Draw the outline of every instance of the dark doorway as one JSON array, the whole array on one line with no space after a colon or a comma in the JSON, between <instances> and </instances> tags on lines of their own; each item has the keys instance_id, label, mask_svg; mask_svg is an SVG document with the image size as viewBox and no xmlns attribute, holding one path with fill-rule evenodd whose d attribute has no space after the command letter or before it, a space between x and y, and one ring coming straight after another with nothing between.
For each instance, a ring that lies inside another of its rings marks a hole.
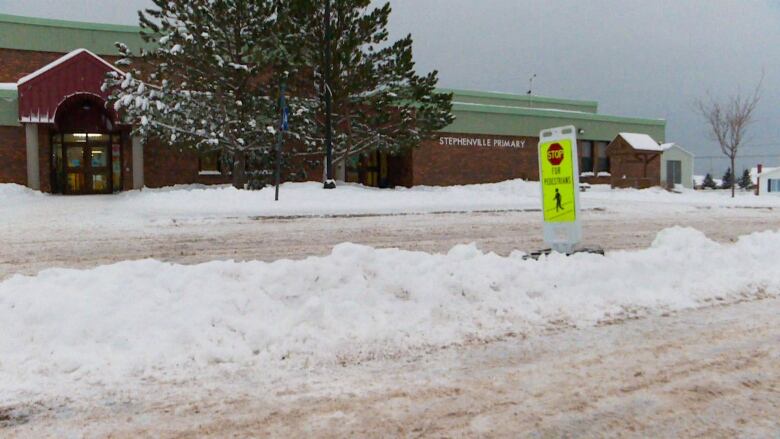
<instances>
[{"instance_id":1,"label":"dark doorway","mask_svg":"<svg viewBox=\"0 0 780 439\"><path fill-rule=\"evenodd\" d=\"M73 195L98 194L108 194L121 190L121 143L119 134L87 133L54 133L52 137L52 192Z\"/></svg>"},{"instance_id":2,"label":"dark doorway","mask_svg":"<svg viewBox=\"0 0 780 439\"><path fill-rule=\"evenodd\" d=\"M373 151L360 157L355 157L348 161L346 168L346 181L358 183L371 187L386 188L391 187L389 178L388 155L382 152Z\"/></svg>"},{"instance_id":3,"label":"dark doorway","mask_svg":"<svg viewBox=\"0 0 780 439\"><path fill-rule=\"evenodd\" d=\"M55 117L55 126L51 137L52 155L52 192L74 195L93 194L107 194L122 190L122 144L119 129L114 123L116 116L100 96L86 93L71 96L59 105Z\"/></svg>"}]
</instances>

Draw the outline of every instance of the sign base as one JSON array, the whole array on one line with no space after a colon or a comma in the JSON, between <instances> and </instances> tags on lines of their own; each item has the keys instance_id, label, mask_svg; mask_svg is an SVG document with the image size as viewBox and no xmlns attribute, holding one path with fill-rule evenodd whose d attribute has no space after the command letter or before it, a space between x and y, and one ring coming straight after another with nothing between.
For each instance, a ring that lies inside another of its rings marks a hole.
<instances>
[{"instance_id":1,"label":"sign base","mask_svg":"<svg viewBox=\"0 0 780 439\"><path fill-rule=\"evenodd\" d=\"M574 254L583 253L595 254L603 256L605 255L605 251L599 246L593 246L589 247L578 247L574 249L570 252L559 252L553 249L545 249L533 252L522 257L526 260L531 259L538 260L542 256L548 256L554 252L563 254L567 256L570 256Z\"/></svg>"}]
</instances>

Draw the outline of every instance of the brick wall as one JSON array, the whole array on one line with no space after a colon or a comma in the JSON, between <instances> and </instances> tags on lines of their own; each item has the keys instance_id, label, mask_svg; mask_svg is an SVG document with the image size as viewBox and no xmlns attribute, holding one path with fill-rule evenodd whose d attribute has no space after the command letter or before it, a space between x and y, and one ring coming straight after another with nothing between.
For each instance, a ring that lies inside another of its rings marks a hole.
<instances>
[{"instance_id":1,"label":"brick wall","mask_svg":"<svg viewBox=\"0 0 780 439\"><path fill-rule=\"evenodd\" d=\"M23 126L16 127L4 126L0 126L0 183L16 183L22 185L27 185L26 149L25 130Z\"/></svg>"},{"instance_id":2,"label":"brick wall","mask_svg":"<svg viewBox=\"0 0 780 439\"><path fill-rule=\"evenodd\" d=\"M0 48L0 82L16 82L21 78L62 57L65 53L30 51ZM114 63L120 57L110 56L100 56L110 63Z\"/></svg>"},{"instance_id":3,"label":"brick wall","mask_svg":"<svg viewBox=\"0 0 780 439\"><path fill-rule=\"evenodd\" d=\"M413 152L409 152L405 154L397 156L388 156L387 160L388 170L388 185L391 187L400 186L411 187L414 183L414 171Z\"/></svg>"},{"instance_id":4,"label":"brick wall","mask_svg":"<svg viewBox=\"0 0 780 439\"><path fill-rule=\"evenodd\" d=\"M195 183L206 184L223 184L231 182L230 178L223 176L199 175L199 162L197 152L186 149L180 149L165 145L156 140L151 140L144 145L144 180L145 186L154 188L182 184L191 184Z\"/></svg>"},{"instance_id":5,"label":"brick wall","mask_svg":"<svg viewBox=\"0 0 780 439\"><path fill-rule=\"evenodd\" d=\"M538 163L536 158L538 143L536 138L479 135L447 134L442 133L439 139L425 142L412 152L413 159L413 185L434 185L439 186L497 182L516 178L538 180ZM481 145L460 146L447 144L447 138L479 140ZM515 142L515 146L521 142L525 142L522 147L495 146L497 140L504 142Z\"/></svg>"}]
</instances>

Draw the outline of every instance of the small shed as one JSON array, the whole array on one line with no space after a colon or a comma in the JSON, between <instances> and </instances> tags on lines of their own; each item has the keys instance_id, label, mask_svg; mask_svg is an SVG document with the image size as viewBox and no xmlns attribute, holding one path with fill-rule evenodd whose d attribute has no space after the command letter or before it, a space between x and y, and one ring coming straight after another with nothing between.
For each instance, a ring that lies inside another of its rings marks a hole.
<instances>
[{"instance_id":1,"label":"small shed","mask_svg":"<svg viewBox=\"0 0 780 439\"><path fill-rule=\"evenodd\" d=\"M695 155L675 143L667 143L661 145L662 152L660 173L661 185L668 188L674 188L675 185L679 185L692 190L694 186L693 176Z\"/></svg>"},{"instance_id":2,"label":"small shed","mask_svg":"<svg viewBox=\"0 0 780 439\"><path fill-rule=\"evenodd\" d=\"M647 188L660 185L661 173L661 156L663 151L659 143L647 134L631 133L621 133L607 146L607 151L610 161L611 186L622 188Z\"/></svg>"},{"instance_id":3,"label":"small shed","mask_svg":"<svg viewBox=\"0 0 780 439\"><path fill-rule=\"evenodd\" d=\"M758 189L757 194L760 196L776 196L780 197L780 168L775 168L770 170L767 170L758 175Z\"/></svg>"}]
</instances>

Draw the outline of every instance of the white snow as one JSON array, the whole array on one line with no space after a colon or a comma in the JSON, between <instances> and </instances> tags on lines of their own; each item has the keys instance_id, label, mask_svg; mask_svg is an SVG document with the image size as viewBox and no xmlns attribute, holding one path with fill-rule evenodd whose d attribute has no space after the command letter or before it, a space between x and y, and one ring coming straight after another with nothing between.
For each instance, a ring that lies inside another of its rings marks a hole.
<instances>
[{"instance_id":1,"label":"white snow","mask_svg":"<svg viewBox=\"0 0 780 439\"><path fill-rule=\"evenodd\" d=\"M505 257L479 251L474 245L460 245L445 254L376 249L347 243L337 246L330 255L297 261L283 260L270 263L221 261L189 266L146 260L120 263L87 270L49 269L31 277L17 275L0 283L0 394L8 398L16 392L47 392L69 383L109 384L118 381L176 376L178 372L221 367L256 367L259 373L272 374L280 367L373 358L516 333L530 333L554 326L590 326L602 321L762 295L778 295L780 279L780 232L755 233L728 245L716 244L694 229L674 228L661 231L650 248L640 251L611 253L606 256L580 254L570 257L555 255L536 261L523 259L521 252Z\"/></svg>"},{"instance_id":2,"label":"white snow","mask_svg":"<svg viewBox=\"0 0 780 439\"><path fill-rule=\"evenodd\" d=\"M766 168L762 170L762 173L757 175L758 178L769 178L780 177L780 168Z\"/></svg>"},{"instance_id":3,"label":"white snow","mask_svg":"<svg viewBox=\"0 0 780 439\"><path fill-rule=\"evenodd\" d=\"M656 142L653 138L646 134L634 133L626 133L622 132L618 134L635 149L639 150L654 151L663 151L662 147Z\"/></svg>"},{"instance_id":4,"label":"white snow","mask_svg":"<svg viewBox=\"0 0 780 439\"><path fill-rule=\"evenodd\" d=\"M687 150L679 145L675 143L665 143L660 145L661 150L665 152L673 148L677 149L678 150L691 157L695 157L695 155L691 152Z\"/></svg>"},{"instance_id":5,"label":"white snow","mask_svg":"<svg viewBox=\"0 0 780 439\"><path fill-rule=\"evenodd\" d=\"M751 180L754 185L757 184L758 176L759 176L758 169L757 167L751 167L750 170ZM762 169L762 173L771 172L775 170L780 169L780 167L769 167L763 166Z\"/></svg>"},{"instance_id":6,"label":"white snow","mask_svg":"<svg viewBox=\"0 0 780 439\"><path fill-rule=\"evenodd\" d=\"M7 225L10 230L38 230L52 227L52 218L57 218L57 225L73 224L82 227L143 227L169 221L208 221L216 218L241 217L401 214L439 212L539 210L539 183L513 180L500 183L462 186L377 189L342 183L334 190L323 190L321 182L288 183L281 186L279 203L274 201L274 191L272 186L260 191L237 190L230 186L178 186L160 189L147 189L103 196L65 196L44 194L15 184L0 184L0 224ZM626 189L611 189L606 185L594 185L580 197L583 209L598 208L644 216L661 215L704 207L780 207L780 199L756 197L752 192L738 192L736 199L731 199L726 191L701 191L685 190L680 193L672 193L660 188L642 190Z\"/></svg>"}]
</instances>

